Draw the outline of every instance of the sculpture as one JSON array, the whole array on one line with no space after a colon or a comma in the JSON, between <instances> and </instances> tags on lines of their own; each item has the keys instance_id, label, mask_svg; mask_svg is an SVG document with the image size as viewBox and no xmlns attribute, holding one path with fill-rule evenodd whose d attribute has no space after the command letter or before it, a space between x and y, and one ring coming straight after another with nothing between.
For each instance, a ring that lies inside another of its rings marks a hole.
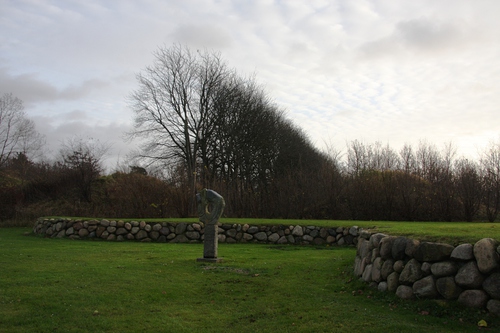
<instances>
[{"instance_id":1,"label":"sculpture","mask_svg":"<svg viewBox=\"0 0 500 333\"><path fill-rule=\"evenodd\" d=\"M205 224L204 243L204 258L198 258L197 261L216 262L222 262L222 258L217 258L218 252L218 221L223 211L225 204L223 197L213 190L207 189L203 189L200 193L196 194L197 206L199 220Z\"/></svg>"}]
</instances>

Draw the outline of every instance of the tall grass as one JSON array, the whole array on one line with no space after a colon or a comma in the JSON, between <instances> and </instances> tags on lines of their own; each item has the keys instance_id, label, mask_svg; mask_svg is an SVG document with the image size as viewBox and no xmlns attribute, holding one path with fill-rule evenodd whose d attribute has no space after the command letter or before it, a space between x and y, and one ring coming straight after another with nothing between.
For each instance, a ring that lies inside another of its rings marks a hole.
<instances>
[{"instance_id":1,"label":"tall grass","mask_svg":"<svg viewBox=\"0 0 500 333\"><path fill-rule=\"evenodd\" d=\"M476 332L478 320L485 319L493 329L499 329L500 323L482 312L462 308L454 303L445 303L429 301L402 301L389 294L383 294L369 288L352 277L352 266L355 254L355 248L280 246L253 244L219 244L219 255L225 259L224 263L213 265L196 262L203 252L203 244L167 244L126 242L74 241L66 239L50 239L22 235L28 229L2 228L0 234L0 332L385 332Z\"/></svg>"}]
</instances>

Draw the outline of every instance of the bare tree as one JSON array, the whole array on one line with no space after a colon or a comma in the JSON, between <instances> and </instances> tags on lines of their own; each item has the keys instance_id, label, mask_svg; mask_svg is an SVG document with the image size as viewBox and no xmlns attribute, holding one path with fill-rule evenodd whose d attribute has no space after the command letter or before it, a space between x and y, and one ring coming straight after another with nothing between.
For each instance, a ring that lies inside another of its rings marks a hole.
<instances>
[{"instance_id":1,"label":"bare tree","mask_svg":"<svg viewBox=\"0 0 500 333\"><path fill-rule=\"evenodd\" d=\"M36 154L40 152L44 142L44 137L36 131L34 122L26 117L22 101L10 93L0 96L0 166L4 165L8 159L12 157L15 153L20 153L25 155L31 159L38 156Z\"/></svg>"},{"instance_id":2,"label":"bare tree","mask_svg":"<svg viewBox=\"0 0 500 333\"><path fill-rule=\"evenodd\" d=\"M109 145L101 143L97 140L89 139L85 140L81 138L72 138L63 143L60 152L63 161L63 165L67 171L68 181L73 181L75 186L78 191L80 198L88 202L92 202L92 185L103 171L102 159L110 149Z\"/></svg>"},{"instance_id":3,"label":"bare tree","mask_svg":"<svg viewBox=\"0 0 500 333\"><path fill-rule=\"evenodd\" d=\"M148 160L149 164L161 162L170 163L184 162L187 171L189 184L194 188L197 163L204 142L212 129L213 95L217 93L221 84L230 73L218 53L203 51L193 52L187 48L179 45L175 45L169 48L161 47L154 53L155 59L154 63L137 76L139 87L131 96L131 105L135 115L135 129L130 133L131 137L138 137L143 139L142 151L138 157Z\"/></svg>"},{"instance_id":4,"label":"bare tree","mask_svg":"<svg viewBox=\"0 0 500 333\"><path fill-rule=\"evenodd\" d=\"M482 155L480 160L481 168L481 177L483 185L483 201L489 222L494 222L496 219L500 211L500 143L491 142L488 148Z\"/></svg>"},{"instance_id":5,"label":"bare tree","mask_svg":"<svg viewBox=\"0 0 500 333\"><path fill-rule=\"evenodd\" d=\"M463 211L464 217L467 222L472 222L479 209L481 201L481 192L482 194L481 183L477 163L461 157L456 163L455 180L459 200L460 200Z\"/></svg>"}]
</instances>

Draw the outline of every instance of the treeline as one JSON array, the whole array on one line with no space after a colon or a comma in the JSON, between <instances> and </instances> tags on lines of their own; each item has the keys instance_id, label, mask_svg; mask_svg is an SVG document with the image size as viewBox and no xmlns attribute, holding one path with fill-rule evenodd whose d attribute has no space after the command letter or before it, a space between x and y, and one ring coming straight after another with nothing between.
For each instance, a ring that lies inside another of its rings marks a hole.
<instances>
[{"instance_id":1,"label":"treeline","mask_svg":"<svg viewBox=\"0 0 500 333\"><path fill-rule=\"evenodd\" d=\"M421 143L415 148L409 145L396 152L388 146L377 144L364 144L358 141L349 142L346 154L321 154L308 144L304 136L292 131L296 140L303 138L301 150L298 142L291 141L291 156L297 160L295 164L289 160L265 179L258 176L242 180L236 174L232 179L226 173L210 177L202 172L196 180L196 188L210 187L222 194L227 203L224 215L228 217L245 217L311 219L393 220L404 221L496 221L500 207L500 144L491 144L478 161L456 158L450 145L440 152L431 144ZM125 167L104 175L97 148L78 140L76 145L57 161L51 163L30 161L22 154L9 158L0 171L0 213L2 225L21 220L30 223L39 216L74 216L124 218L151 218L195 216L192 199L194 195L188 182L187 169L181 165L173 165L167 173L149 174L142 166Z\"/></svg>"}]
</instances>

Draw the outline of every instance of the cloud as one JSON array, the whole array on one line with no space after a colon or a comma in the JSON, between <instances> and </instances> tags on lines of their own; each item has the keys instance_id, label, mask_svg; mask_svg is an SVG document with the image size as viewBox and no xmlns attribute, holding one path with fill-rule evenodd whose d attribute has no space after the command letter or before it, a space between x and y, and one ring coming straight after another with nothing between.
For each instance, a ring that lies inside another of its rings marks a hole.
<instances>
[{"instance_id":1,"label":"cloud","mask_svg":"<svg viewBox=\"0 0 500 333\"><path fill-rule=\"evenodd\" d=\"M6 68L0 68L0 91L5 92L10 92L28 104L33 103L63 100L77 100L88 96L94 91L98 91L108 86L108 83L103 80L97 79L92 79L86 80L77 85L72 85L59 89L54 85L49 82L40 79L38 74L33 73L29 73L14 75L9 74Z\"/></svg>"},{"instance_id":2,"label":"cloud","mask_svg":"<svg viewBox=\"0 0 500 333\"><path fill-rule=\"evenodd\" d=\"M82 111L73 111L63 116L64 122L57 122L58 117L46 116L36 116L31 118L35 121L37 130L46 137L46 144L45 149L49 158L57 159L59 151L66 140L73 138L90 138L110 147L110 149L103 162L106 168L110 171L117 166L117 164L125 161L130 151L136 148L137 144L124 140L125 134L131 130L130 124L116 123L97 125L88 122L90 116Z\"/></svg>"},{"instance_id":3,"label":"cloud","mask_svg":"<svg viewBox=\"0 0 500 333\"><path fill-rule=\"evenodd\" d=\"M105 131L116 131L131 125L132 114L126 105L126 97L137 85L133 75L153 62L152 52L159 46L177 42L196 48L207 48L220 51L223 58L242 75L256 73L257 80L293 121L307 132L317 145L331 138L340 148L349 140L383 141L395 146L425 138L438 144L442 141L477 142L500 131L495 119L500 101L500 75L500 2L459 0L445 1L422 0L401 4L390 1L335 1L317 0L305 1L159 0L114 2L90 0L84 2L62 1L10 1L0 3L4 19L0 23L0 91L12 92L25 101L27 113L37 118L37 122L50 133L59 133L60 137L83 131L103 137Z\"/></svg>"},{"instance_id":4,"label":"cloud","mask_svg":"<svg viewBox=\"0 0 500 333\"><path fill-rule=\"evenodd\" d=\"M210 24L191 24L187 25L183 25L176 29L172 34L172 39L178 42L193 46L194 47L201 47L213 49L223 49L229 47L232 43L230 34L221 26Z\"/></svg>"}]
</instances>

